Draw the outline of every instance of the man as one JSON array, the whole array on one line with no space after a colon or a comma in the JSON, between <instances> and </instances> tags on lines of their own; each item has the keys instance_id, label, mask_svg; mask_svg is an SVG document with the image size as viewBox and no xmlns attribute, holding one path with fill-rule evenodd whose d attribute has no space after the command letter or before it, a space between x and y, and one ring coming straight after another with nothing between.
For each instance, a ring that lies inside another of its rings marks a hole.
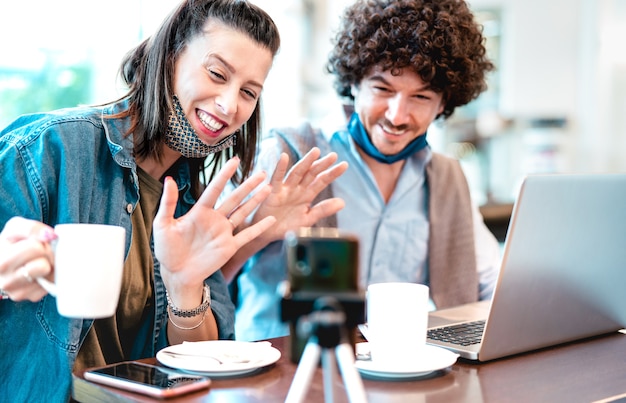
<instances>
[{"instance_id":1,"label":"man","mask_svg":"<svg viewBox=\"0 0 626 403\"><path fill-rule=\"evenodd\" d=\"M431 301L437 309L491 298L498 270L500 255L497 241L485 226L477 209L471 201L467 182L457 161L431 151L427 142L426 130L435 120L448 118L456 108L469 102L486 89L486 74L494 68L487 58L481 31L466 3L461 0L382 0L377 1L359 1L347 8L326 68L334 76L337 93L350 101L352 112L341 129L330 131L315 130L306 124L296 129L273 130L263 144L258 166L266 169L274 165L282 151L289 153L292 163L313 146L320 147L322 154L336 152L339 162L348 162L348 170L328 187L321 197L337 197L344 200L345 208L329 219L318 222L317 226L335 226L360 237L359 286L365 289L368 284L384 282L415 282L429 285ZM275 287L287 277L282 242L273 242L246 263L236 280L237 297L236 338L242 340L256 340L288 335L288 326L280 321L279 297ZM234 278L234 272L228 272L225 277Z\"/></svg>"}]
</instances>

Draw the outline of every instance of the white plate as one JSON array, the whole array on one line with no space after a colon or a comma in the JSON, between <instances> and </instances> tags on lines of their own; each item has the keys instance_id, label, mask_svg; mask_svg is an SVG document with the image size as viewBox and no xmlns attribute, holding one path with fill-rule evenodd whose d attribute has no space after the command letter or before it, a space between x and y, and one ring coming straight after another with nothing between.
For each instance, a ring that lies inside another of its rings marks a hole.
<instances>
[{"instance_id":1,"label":"white plate","mask_svg":"<svg viewBox=\"0 0 626 403\"><path fill-rule=\"evenodd\" d=\"M382 365L371 360L357 359L355 365L359 372L363 375L370 378L387 379L406 379L424 377L436 371L444 369L454 364L459 356L459 355L441 347L426 345L421 359L416 362L402 362ZM357 357L364 357L369 355L369 346L367 342L357 343L356 348Z\"/></svg>"},{"instance_id":2,"label":"white plate","mask_svg":"<svg viewBox=\"0 0 626 403\"><path fill-rule=\"evenodd\" d=\"M256 371L256 370L274 363L281 357L281 353L268 342L247 342L228 340L217 340L213 341L187 342L167 347L157 352L156 357L158 361L164 365L181 370L186 372L208 376L213 378L238 376ZM167 353L178 353L183 354L178 356ZM216 357L220 362L209 357Z\"/></svg>"}]
</instances>

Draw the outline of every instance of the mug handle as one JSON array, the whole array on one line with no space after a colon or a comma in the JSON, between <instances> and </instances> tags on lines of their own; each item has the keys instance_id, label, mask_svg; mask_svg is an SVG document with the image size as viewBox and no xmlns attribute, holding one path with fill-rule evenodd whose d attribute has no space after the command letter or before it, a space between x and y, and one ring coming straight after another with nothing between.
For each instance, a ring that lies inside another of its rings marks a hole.
<instances>
[{"instance_id":1,"label":"mug handle","mask_svg":"<svg viewBox=\"0 0 626 403\"><path fill-rule=\"evenodd\" d=\"M35 277L36 280L42 288L43 288L51 295L55 297L57 296L57 289L56 284L53 283L42 277Z\"/></svg>"}]
</instances>

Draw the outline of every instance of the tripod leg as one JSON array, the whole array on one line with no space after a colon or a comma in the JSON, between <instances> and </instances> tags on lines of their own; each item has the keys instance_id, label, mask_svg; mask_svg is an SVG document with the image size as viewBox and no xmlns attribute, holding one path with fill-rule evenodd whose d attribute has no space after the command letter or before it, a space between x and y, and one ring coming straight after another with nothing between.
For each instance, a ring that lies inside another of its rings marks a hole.
<instances>
[{"instance_id":1,"label":"tripod leg","mask_svg":"<svg viewBox=\"0 0 626 403\"><path fill-rule=\"evenodd\" d=\"M349 400L352 403L362 403L367 402L367 399L362 381L359 373L355 366L355 356L351 345L347 343L341 343L335 349L336 355L338 363Z\"/></svg>"},{"instance_id":2,"label":"tripod leg","mask_svg":"<svg viewBox=\"0 0 626 403\"><path fill-rule=\"evenodd\" d=\"M286 398L285 403L298 403L303 402L314 374L318 366L320 360L321 348L315 341L308 341L303 352L291 385Z\"/></svg>"},{"instance_id":3,"label":"tripod leg","mask_svg":"<svg viewBox=\"0 0 626 403\"><path fill-rule=\"evenodd\" d=\"M325 403L334 403L334 393L333 393L335 373L336 369L335 370L336 364L335 353L333 350L326 348L322 349L322 353L321 360L322 358L323 377L324 391Z\"/></svg>"}]
</instances>

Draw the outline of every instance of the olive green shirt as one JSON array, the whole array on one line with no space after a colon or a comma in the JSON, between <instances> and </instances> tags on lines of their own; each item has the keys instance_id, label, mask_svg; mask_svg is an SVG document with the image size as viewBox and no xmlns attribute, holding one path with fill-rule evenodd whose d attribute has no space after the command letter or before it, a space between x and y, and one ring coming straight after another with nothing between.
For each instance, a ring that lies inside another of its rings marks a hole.
<instances>
[{"instance_id":1,"label":"olive green shirt","mask_svg":"<svg viewBox=\"0 0 626 403\"><path fill-rule=\"evenodd\" d=\"M154 306L153 285L153 276L154 266L150 243L152 235L152 224L158 208L163 189L162 183L150 176L142 170L138 169L140 201L131 217L132 225L132 239L130 249L124 265L123 279L118 307L114 316L95 320L78 354L74 367L75 371L90 367L107 365L116 362L127 360L135 342L140 325L146 316L153 315Z\"/></svg>"}]
</instances>

